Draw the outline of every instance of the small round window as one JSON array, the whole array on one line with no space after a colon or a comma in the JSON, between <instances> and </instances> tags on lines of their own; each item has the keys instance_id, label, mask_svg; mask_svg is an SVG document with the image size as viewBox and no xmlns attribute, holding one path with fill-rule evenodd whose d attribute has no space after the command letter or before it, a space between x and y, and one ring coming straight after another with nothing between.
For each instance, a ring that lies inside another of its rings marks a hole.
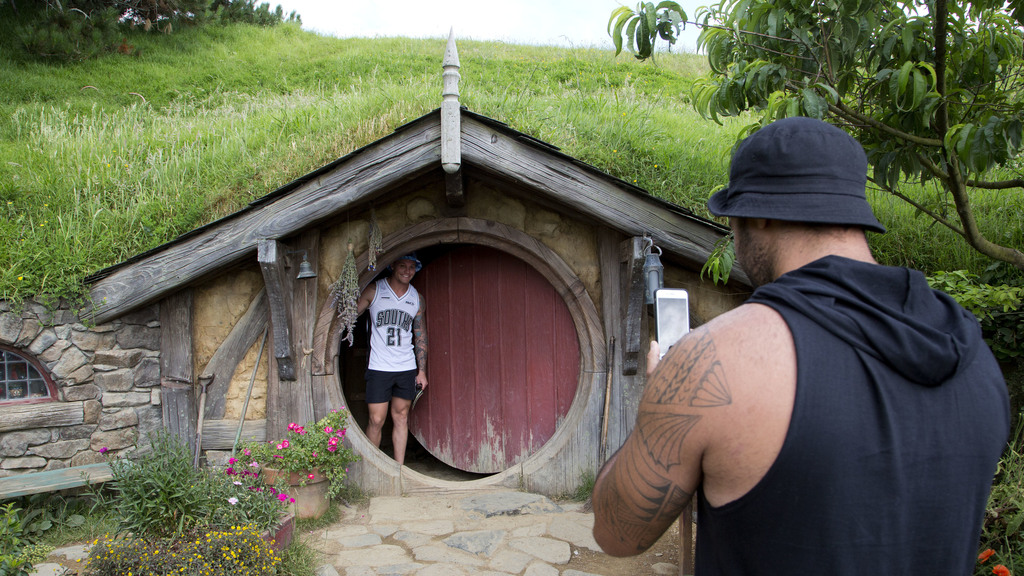
<instances>
[{"instance_id":1,"label":"small round window","mask_svg":"<svg viewBox=\"0 0 1024 576\"><path fill-rule=\"evenodd\" d=\"M49 400L55 397L54 388L37 363L9 349L0 348L0 403L43 401Z\"/></svg>"}]
</instances>

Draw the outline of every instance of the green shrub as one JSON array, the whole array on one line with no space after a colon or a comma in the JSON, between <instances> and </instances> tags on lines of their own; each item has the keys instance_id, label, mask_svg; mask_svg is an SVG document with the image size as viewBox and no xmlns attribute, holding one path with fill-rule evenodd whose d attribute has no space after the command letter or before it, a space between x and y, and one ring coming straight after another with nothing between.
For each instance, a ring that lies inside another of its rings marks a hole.
<instances>
[{"instance_id":1,"label":"green shrub","mask_svg":"<svg viewBox=\"0 0 1024 576\"><path fill-rule=\"evenodd\" d=\"M128 574L201 574L205 576L274 575L280 558L262 536L260 528L250 525L206 532L194 532L178 541L121 538L105 539L94 544L83 572L87 576L122 576Z\"/></svg>"},{"instance_id":2,"label":"green shrub","mask_svg":"<svg viewBox=\"0 0 1024 576\"><path fill-rule=\"evenodd\" d=\"M25 513L12 502L0 507L0 574L7 576L27 576L35 564L45 559L52 547L39 545L33 542L29 529L32 518L37 515L32 512Z\"/></svg>"},{"instance_id":3,"label":"green shrub","mask_svg":"<svg viewBox=\"0 0 1024 576\"><path fill-rule=\"evenodd\" d=\"M112 462L113 475L114 509L119 518L119 532L145 538L176 538L184 534L210 529L225 529L235 525L252 524L264 530L276 525L284 508L273 491L263 489L254 476L232 475L209 469L195 469L192 465L192 456L186 445L168 431L160 430L150 436L152 450L135 459L117 459Z\"/></svg>"},{"instance_id":4,"label":"green shrub","mask_svg":"<svg viewBox=\"0 0 1024 576\"><path fill-rule=\"evenodd\" d=\"M1000 461L986 511L982 532L978 567L976 572L978 576L993 574L993 568L999 565L1005 566L1013 573L1024 573L1024 497L1024 425L1019 423L1011 440Z\"/></svg>"},{"instance_id":5,"label":"green shrub","mask_svg":"<svg viewBox=\"0 0 1024 576\"><path fill-rule=\"evenodd\" d=\"M983 282L978 275L961 270L949 272L939 272L928 278L930 285L949 294L978 318L986 341L999 361L1004 362L1019 360L1024 357L1021 347L1024 342L1024 310L1021 306L1024 295L1024 287L1006 284L992 285Z\"/></svg>"}]
</instances>

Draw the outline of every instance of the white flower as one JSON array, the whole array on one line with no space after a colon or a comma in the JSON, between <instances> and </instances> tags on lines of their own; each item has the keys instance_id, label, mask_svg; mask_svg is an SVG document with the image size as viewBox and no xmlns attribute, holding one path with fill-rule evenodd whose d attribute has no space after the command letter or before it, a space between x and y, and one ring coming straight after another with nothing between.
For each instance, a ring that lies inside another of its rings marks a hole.
<instances>
[{"instance_id":1,"label":"white flower","mask_svg":"<svg viewBox=\"0 0 1024 576\"><path fill-rule=\"evenodd\" d=\"M239 502L238 498L234 497L232 497L228 499L228 502L233 505L237 504Z\"/></svg>"}]
</instances>

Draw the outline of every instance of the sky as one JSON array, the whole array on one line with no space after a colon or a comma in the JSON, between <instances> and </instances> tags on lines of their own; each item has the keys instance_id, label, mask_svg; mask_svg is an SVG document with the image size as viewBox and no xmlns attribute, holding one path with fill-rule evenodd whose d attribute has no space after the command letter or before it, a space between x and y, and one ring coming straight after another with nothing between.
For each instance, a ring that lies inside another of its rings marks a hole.
<instances>
[{"instance_id":1,"label":"sky","mask_svg":"<svg viewBox=\"0 0 1024 576\"><path fill-rule=\"evenodd\" d=\"M301 16L303 28L320 34L342 38L353 37L382 37L401 36L417 38L447 38L450 30L454 30L456 39L490 40L521 44L614 49L607 31L608 21L612 12L623 4L635 8L636 2L624 4L618 0L505 0L501 1L477 0L393 0L386 2L378 0L267 0L273 8L280 4L286 15L294 10ZM685 28L672 51L694 52L699 29L691 25ZM692 21L695 17L697 7L711 3L706 0L680 0L680 4Z\"/></svg>"}]
</instances>

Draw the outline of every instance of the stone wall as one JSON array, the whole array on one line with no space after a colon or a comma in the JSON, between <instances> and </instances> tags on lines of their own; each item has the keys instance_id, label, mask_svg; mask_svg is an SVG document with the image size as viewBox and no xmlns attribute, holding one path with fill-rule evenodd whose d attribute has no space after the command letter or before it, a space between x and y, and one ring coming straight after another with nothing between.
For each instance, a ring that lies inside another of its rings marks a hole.
<instances>
[{"instance_id":1,"label":"stone wall","mask_svg":"<svg viewBox=\"0 0 1024 576\"><path fill-rule=\"evenodd\" d=\"M160 334L158 310L154 305L102 325L88 326L82 323L73 309L64 302L53 308L32 301L16 306L0 301L0 342L43 365L57 388L58 397L52 402L29 404L14 403L0 406L0 477L40 470L57 469L103 461L108 456L130 451L146 441L148 433L162 426L159 366ZM52 409L55 403L74 406L66 413L75 415L56 422L35 416Z\"/></svg>"}]
</instances>

